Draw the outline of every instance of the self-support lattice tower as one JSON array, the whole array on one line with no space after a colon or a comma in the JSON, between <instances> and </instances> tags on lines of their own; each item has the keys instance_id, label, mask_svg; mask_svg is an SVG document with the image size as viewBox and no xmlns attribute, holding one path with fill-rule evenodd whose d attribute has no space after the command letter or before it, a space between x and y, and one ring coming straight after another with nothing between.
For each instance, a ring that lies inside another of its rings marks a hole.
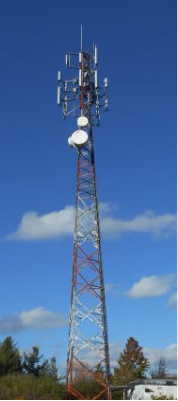
<instances>
[{"instance_id":1,"label":"self-support lattice tower","mask_svg":"<svg viewBox=\"0 0 178 401\"><path fill-rule=\"evenodd\" d=\"M58 104L62 106L64 119L69 115L77 116L78 129L68 140L69 144L77 149L78 157L77 190L73 250L73 266L69 331L67 363L67 389L68 397L74 397L78 399L110 399L110 370L107 325L106 310L101 248L99 216L96 185L94 151L93 140L93 127L100 124L100 109L102 105L107 111L108 107L107 91L108 87L108 81L105 77L103 91L98 84L98 52L95 44L89 52L82 51L82 43L80 53L66 54L66 64L69 69L79 70L76 78L64 81L58 71L58 80L59 84L57 98ZM81 382L86 380L93 385L93 393L87 395L81 388Z\"/></svg>"}]
</instances>

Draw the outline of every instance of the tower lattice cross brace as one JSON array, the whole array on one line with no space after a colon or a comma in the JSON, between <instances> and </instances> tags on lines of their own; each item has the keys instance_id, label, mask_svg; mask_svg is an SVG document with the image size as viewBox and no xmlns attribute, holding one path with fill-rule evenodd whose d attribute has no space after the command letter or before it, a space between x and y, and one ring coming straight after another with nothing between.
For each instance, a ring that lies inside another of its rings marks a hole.
<instances>
[{"instance_id":1,"label":"tower lattice cross brace","mask_svg":"<svg viewBox=\"0 0 178 401\"><path fill-rule=\"evenodd\" d=\"M62 81L60 72L60 86L58 90L58 103L63 105L63 116L74 115L87 118L87 125L83 128L87 136L87 142L79 145L72 142L73 146L77 148L78 158L77 188L74 237L73 250L73 266L69 328L67 364L67 389L68 397L73 396L78 399L110 399L110 372L108 342L105 296L101 249L99 215L96 187L93 135L93 126L99 123L101 102L104 97L104 107L107 108L107 82L105 78L105 90L103 96L98 85L97 70L98 59L96 46L93 46L92 52L79 52L79 67L71 67L71 55L66 55L66 63L69 68L79 69L79 77L69 81ZM85 383L85 387L82 391L81 382ZM77 54L72 54L74 61ZM81 131L74 132L78 134L78 139ZM66 107L70 104L70 110Z\"/></svg>"}]
</instances>

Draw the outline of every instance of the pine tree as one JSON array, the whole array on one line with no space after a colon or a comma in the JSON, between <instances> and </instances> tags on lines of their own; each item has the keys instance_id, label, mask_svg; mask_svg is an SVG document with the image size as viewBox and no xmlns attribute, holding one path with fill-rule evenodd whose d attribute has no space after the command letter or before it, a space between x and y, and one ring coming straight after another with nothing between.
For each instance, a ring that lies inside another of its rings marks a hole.
<instances>
[{"instance_id":1,"label":"pine tree","mask_svg":"<svg viewBox=\"0 0 178 401\"><path fill-rule=\"evenodd\" d=\"M50 360L50 368L49 375L55 379L56 380L58 380L58 369L56 365L56 358L54 357L53 356Z\"/></svg>"},{"instance_id":2,"label":"pine tree","mask_svg":"<svg viewBox=\"0 0 178 401\"><path fill-rule=\"evenodd\" d=\"M21 359L20 352L13 340L12 337L8 336L0 345L0 376L2 376L13 373L21 373L22 369L22 364Z\"/></svg>"},{"instance_id":3,"label":"pine tree","mask_svg":"<svg viewBox=\"0 0 178 401\"><path fill-rule=\"evenodd\" d=\"M32 351L29 353L24 353L24 357L23 368L26 374L32 374L36 377L39 377L40 373L44 370L44 363L46 363L46 361L41 364L40 363L40 362L43 357L43 355L40 355L39 352L39 348L35 346L33 346Z\"/></svg>"},{"instance_id":4,"label":"pine tree","mask_svg":"<svg viewBox=\"0 0 178 401\"><path fill-rule=\"evenodd\" d=\"M123 384L121 383L127 383L136 379L145 377L145 373L149 366L149 362L147 358L145 358L142 349L139 345L137 341L132 337L130 337L127 341L125 349L123 351L120 355L118 362L119 367L115 368L114 374L115 382Z\"/></svg>"}]
</instances>

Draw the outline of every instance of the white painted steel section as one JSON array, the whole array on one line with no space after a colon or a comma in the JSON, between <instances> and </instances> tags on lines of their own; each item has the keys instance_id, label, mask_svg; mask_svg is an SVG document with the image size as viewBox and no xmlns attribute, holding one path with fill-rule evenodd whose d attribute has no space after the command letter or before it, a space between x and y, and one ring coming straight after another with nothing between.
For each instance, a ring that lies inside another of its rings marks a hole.
<instances>
[{"instance_id":1,"label":"white painted steel section","mask_svg":"<svg viewBox=\"0 0 178 401\"><path fill-rule=\"evenodd\" d=\"M95 88L98 88L98 79L97 70L95 70Z\"/></svg>"},{"instance_id":2,"label":"white painted steel section","mask_svg":"<svg viewBox=\"0 0 178 401\"><path fill-rule=\"evenodd\" d=\"M98 52L96 44L95 47L94 59L96 66L98 63Z\"/></svg>"},{"instance_id":3,"label":"white painted steel section","mask_svg":"<svg viewBox=\"0 0 178 401\"><path fill-rule=\"evenodd\" d=\"M61 79L61 71L58 71L58 80L60 83Z\"/></svg>"},{"instance_id":4,"label":"white painted steel section","mask_svg":"<svg viewBox=\"0 0 178 401\"><path fill-rule=\"evenodd\" d=\"M59 106L60 102L60 87L58 87L57 90L57 103Z\"/></svg>"},{"instance_id":5,"label":"white painted steel section","mask_svg":"<svg viewBox=\"0 0 178 401\"><path fill-rule=\"evenodd\" d=\"M81 67L79 70L79 85L81 88L82 84L82 80Z\"/></svg>"}]
</instances>

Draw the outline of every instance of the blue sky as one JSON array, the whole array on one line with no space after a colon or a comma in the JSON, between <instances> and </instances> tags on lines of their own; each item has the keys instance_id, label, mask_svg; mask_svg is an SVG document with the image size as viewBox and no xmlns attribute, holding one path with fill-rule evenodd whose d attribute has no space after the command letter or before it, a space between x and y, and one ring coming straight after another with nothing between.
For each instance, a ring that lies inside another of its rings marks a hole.
<instances>
[{"instance_id":1,"label":"blue sky","mask_svg":"<svg viewBox=\"0 0 178 401\"><path fill-rule=\"evenodd\" d=\"M98 44L100 83L106 75L109 80L109 112L102 115L100 128L96 128L94 134L98 197L101 207L101 227L103 260L106 291L109 336L112 365L129 336L135 336L152 362L158 354L166 356L170 368L175 367L176 345L176 311L175 302L176 282L176 69L176 1L160 0L120 0L107 3L91 1L89 7L87 2L36 1L8 0L1 4L0 23L1 80L0 103L1 110L0 129L0 181L1 185L0 212L0 255L1 279L0 338L11 335L23 350L37 343L46 357L56 354L60 366L65 366L68 328L66 323L69 310L73 244L72 239L76 183L77 154L68 147L67 139L76 127L75 118L64 123L56 104L57 72L59 68L67 79L68 72L65 68L65 53L78 52L80 47L80 24L83 23L83 43L86 50L94 43Z\"/></svg>"}]
</instances>

